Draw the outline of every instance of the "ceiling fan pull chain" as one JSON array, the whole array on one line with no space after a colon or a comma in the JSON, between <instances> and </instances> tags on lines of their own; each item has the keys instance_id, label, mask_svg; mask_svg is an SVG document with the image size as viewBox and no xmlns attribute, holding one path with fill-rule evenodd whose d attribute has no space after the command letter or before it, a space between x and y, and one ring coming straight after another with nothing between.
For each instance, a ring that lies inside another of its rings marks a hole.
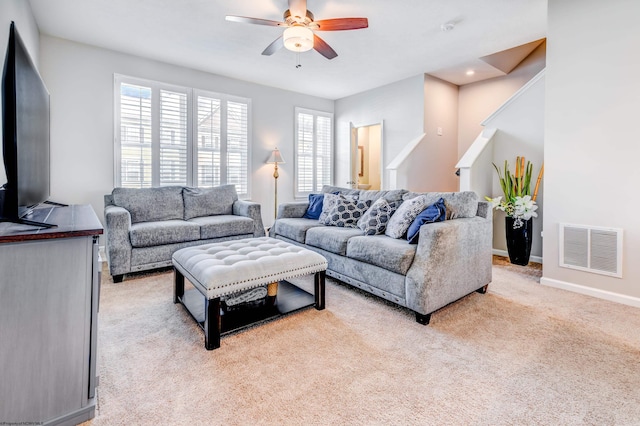
<instances>
[{"instance_id":1,"label":"ceiling fan pull chain","mask_svg":"<svg viewBox=\"0 0 640 426\"><path fill-rule=\"evenodd\" d=\"M300 52L296 52L296 69L298 69L302 67L301 63L300 62Z\"/></svg>"}]
</instances>

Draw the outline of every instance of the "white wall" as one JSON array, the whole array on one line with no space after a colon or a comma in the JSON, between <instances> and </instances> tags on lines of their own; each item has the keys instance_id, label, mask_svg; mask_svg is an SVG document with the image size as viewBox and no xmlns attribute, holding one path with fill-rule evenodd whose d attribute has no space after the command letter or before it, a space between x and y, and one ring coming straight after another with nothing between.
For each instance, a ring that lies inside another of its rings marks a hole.
<instances>
[{"instance_id":1,"label":"white wall","mask_svg":"<svg viewBox=\"0 0 640 426\"><path fill-rule=\"evenodd\" d=\"M333 112L333 101L259 85L64 40L43 35L40 40L41 72L51 94L51 147L52 199L64 203L90 203L101 218L103 209L103 194L110 193L114 185L113 104L114 95L113 74L117 73L179 85L250 98L252 102L252 137L250 170L252 194L251 199L261 204L265 227L273 222L274 189L273 166L265 163L275 145L280 149L286 163L279 165L278 198L279 203L293 200L294 140L294 110L296 106L329 112Z\"/></svg>"},{"instance_id":2,"label":"white wall","mask_svg":"<svg viewBox=\"0 0 640 426\"><path fill-rule=\"evenodd\" d=\"M523 156L533 164L533 169L531 189L533 193L538 175L543 162L544 144L545 81L544 75L533 84L508 103L500 112L490 117L486 122L486 127L499 129L493 139L493 155L491 161L499 167L502 172L504 168L504 160L508 161L511 172L515 172L516 157ZM538 206L538 217L533 219L533 238L531 255L537 257L538 262L542 256L542 241L541 234L543 222L544 198L544 192L542 184L538 194L537 202ZM505 220L505 214L500 211L494 211L493 248L506 251ZM491 170L493 187L491 194L477 194L481 197L488 196L493 197L503 195L495 170Z\"/></svg>"},{"instance_id":3,"label":"white wall","mask_svg":"<svg viewBox=\"0 0 640 426\"><path fill-rule=\"evenodd\" d=\"M640 2L636 0L548 0L548 41L546 81L545 174L544 262L542 283L611 298L640 306L640 264L637 260L640 252L640 203L636 184L640 181L640 141L638 125L640 110L640 86L637 79L640 74L640 27ZM624 230L622 279L558 267L558 226L560 222L620 228Z\"/></svg>"},{"instance_id":4,"label":"white wall","mask_svg":"<svg viewBox=\"0 0 640 426\"><path fill-rule=\"evenodd\" d=\"M423 133L424 100L423 95L424 76L421 74L416 76L374 89L344 98L335 101L335 150L334 181L336 185L344 187L351 180L350 169L351 160L350 147L350 121L357 127L380 123L384 121L383 128L383 146L382 159L385 167L402 149L409 142ZM385 170L383 177L383 187L389 184L389 173ZM416 176L419 180L422 176Z\"/></svg>"},{"instance_id":5,"label":"white wall","mask_svg":"<svg viewBox=\"0 0 640 426\"><path fill-rule=\"evenodd\" d=\"M458 159L461 158L482 130L481 123L519 89L545 67L546 42L544 42L507 75L460 86L459 91L458 130Z\"/></svg>"},{"instance_id":6,"label":"white wall","mask_svg":"<svg viewBox=\"0 0 640 426\"><path fill-rule=\"evenodd\" d=\"M3 67L9 35L10 22L14 21L20 35L34 63L38 66L40 61L39 54L39 31L36 23L31 11L29 2L24 0L0 0L0 67ZM4 162L0 160L0 187L7 182L4 167ZM2 127L2 105L0 105L0 130ZM0 148L0 158L2 158L2 153Z\"/></svg>"}]
</instances>

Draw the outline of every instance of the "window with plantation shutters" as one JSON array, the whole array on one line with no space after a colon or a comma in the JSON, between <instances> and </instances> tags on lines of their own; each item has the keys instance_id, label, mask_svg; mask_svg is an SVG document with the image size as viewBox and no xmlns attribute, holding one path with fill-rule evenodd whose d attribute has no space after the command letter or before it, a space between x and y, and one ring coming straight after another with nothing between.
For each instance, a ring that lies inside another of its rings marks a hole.
<instances>
[{"instance_id":1,"label":"window with plantation shutters","mask_svg":"<svg viewBox=\"0 0 640 426\"><path fill-rule=\"evenodd\" d=\"M332 156L333 136L333 114L299 108L295 108L295 187L296 197L304 197L310 193L319 192L323 185L330 185L332 178L332 166L333 160Z\"/></svg>"},{"instance_id":2,"label":"window with plantation shutters","mask_svg":"<svg viewBox=\"0 0 640 426\"><path fill-rule=\"evenodd\" d=\"M178 185L209 187L224 184L234 184L239 197L248 198L250 193L249 180L250 146L250 100L124 76L115 75L115 186L139 188L144 187Z\"/></svg>"}]
</instances>

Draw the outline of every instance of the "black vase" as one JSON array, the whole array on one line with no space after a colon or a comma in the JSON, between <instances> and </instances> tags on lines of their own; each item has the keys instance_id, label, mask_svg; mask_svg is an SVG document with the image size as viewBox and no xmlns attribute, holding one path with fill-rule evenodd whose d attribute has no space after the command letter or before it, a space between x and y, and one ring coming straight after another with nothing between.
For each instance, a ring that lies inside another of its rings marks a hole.
<instances>
[{"instance_id":1,"label":"black vase","mask_svg":"<svg viewBox=\"0 0 640 426\"><path fill-rule=\"evenodd\" d=\"M505 229L507 246L510 262L513 264L525 266L529 263L532 243L533 219L525 220L522 221L522 226L514 229L513 226L515 219L511 217L505 217Z\"/></svg>"}]
</instances>

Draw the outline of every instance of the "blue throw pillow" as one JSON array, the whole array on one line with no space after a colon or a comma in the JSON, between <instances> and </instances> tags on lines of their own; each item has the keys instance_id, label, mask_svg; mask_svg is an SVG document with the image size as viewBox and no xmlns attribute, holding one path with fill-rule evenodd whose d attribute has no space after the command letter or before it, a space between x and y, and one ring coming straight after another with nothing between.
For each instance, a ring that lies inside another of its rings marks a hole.
<instances>
[{"instance_id":1,"label":"blue throw pillow","mask_svg":"<svg viewBox=\"0 0 640 426\"><path fill-rule=\"evenodd\" d=\"M446 217L446 209L443 198L440 198L437 202L429 206L420 213L418 215L409 227L407 233L407 241L411 244L417 244L418 240L420 227L424 224L429 223L444 221Z\"/></svg>"},{"instance_id":2,"label":"blue throw pillow","mask_svg":"<svg viewBox=\"0 0 640 426\"><path fill-rule=\"evenodd\" d=\"M302 218L313 219L318 220L322 211L323 207L324 194L309 194L309 205L306 211Z\"/></svg>"}]
</instances>

